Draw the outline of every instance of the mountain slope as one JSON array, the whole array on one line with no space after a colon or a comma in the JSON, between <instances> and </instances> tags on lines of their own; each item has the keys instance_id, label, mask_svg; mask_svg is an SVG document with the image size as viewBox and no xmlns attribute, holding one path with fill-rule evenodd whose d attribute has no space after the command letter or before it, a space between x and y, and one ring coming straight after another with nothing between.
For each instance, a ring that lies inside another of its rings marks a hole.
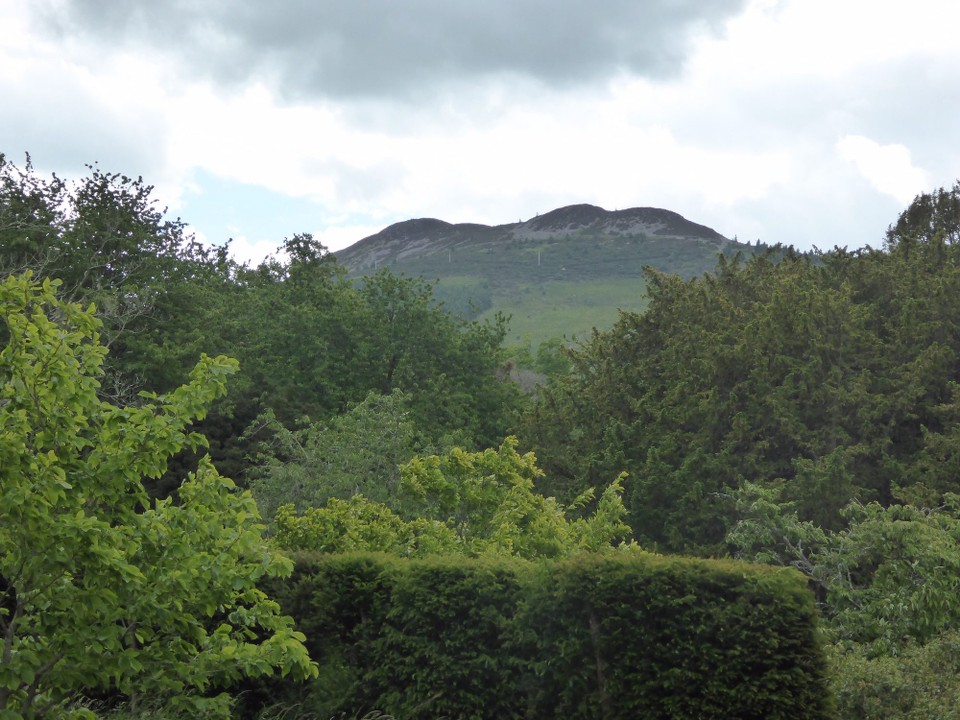
<instances>
[{"instance_id":1,"label":"mountain slope","mask_svg":"<svg viewBox=\"0 0 960 720\"><path fill-rule=\"evenodd\" d=\"M655 208L638 208L610 211L591 205L575 205L557 209L524 222L492 226L468 223L454 224L431 218L409 220L395 224L337 253L338 260L353 273L367 273L386 265L404 272L435 270L439 277L462 273L504 280L500 274L490 270L503 266L514 271L508 276L522 275L533 266L548 269L536 271L540 277L555 273L560 266L553 260L566 260L572 249L578 272L603 277L614 275L639 276L645 263L669 273L696 274L712 267L717 255L732 242L708 227L691 222L674 212Z\"/></svg>"},{"instance_id":2,"label":"mountain slope","mask_svg":"<svg viewBox=\"0 0 960 720\"><path fill-rule=\"evenodd\" d=\"M649 207L610 211L588 204L563 207L522 222L493 226L468 223L454 224L433 218L415 219L397 223L336 253L339 262L354 275L368 274L386 266L394 272L437 281L437 294L451 310L474 316L499 310L512 315L510 342L536 343L550 337L575 337L587 333L594 327L607 328L615 321L618 309L637 310L643 307L643 267L689 277L713 270L719 253L750 252L751 246L727 239L710 228L692 222L671 211Z\"/></svg>"}]
</instances>

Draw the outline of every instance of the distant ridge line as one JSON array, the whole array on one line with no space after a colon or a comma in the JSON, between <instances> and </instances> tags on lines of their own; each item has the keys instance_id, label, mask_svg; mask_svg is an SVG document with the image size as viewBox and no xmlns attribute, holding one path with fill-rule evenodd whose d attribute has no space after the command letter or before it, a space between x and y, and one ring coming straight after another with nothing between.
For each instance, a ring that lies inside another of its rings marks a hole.
<instances>
[{"instance_id":1,"label":"distant ridge line","mask_svg":"<svg viewBox=\"0 0 960 720\"><path fill-rule=\"evenodd\" d=\"M491 245L517 240L559 240L583 236L587 237L628 238L648 237L662 239L674 238L699 241L714 246L718 253L731 241L711 228L688 220L678 213L661 208L639 207L610 211L592 204L576 204L558 208L523 221L492 226L478 223L452 223L436 218L415 218L395 223L335 253L338 261L352 271L357 272L392 263L408 261L424 255L466 246Z\"/></svg>"}]
</instances>

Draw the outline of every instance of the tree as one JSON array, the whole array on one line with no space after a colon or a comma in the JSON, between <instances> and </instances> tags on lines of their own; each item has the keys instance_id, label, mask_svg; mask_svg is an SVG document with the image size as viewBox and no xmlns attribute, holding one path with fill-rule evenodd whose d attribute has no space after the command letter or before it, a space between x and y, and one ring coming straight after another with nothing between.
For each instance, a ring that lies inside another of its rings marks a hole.
<instances>
[{"instance_id":1,"label":"tree","mask_svg":"<svg viewBox=\"0 0 960 720\"><path fill-rule=\"evenodd\" d=\"M346 412L327 421L311 422L292 430L285 428L269 410L254 427L258 435L263 427L271 437L261 445L257 466L252 472L251 488L263 515L271 520L279 506L290 503L298 512L324 505L331 497L346 500L358 494L372 501L390 505L397 496L401 465L413 458L422 447L406 406L406 397L400 390L385 395L371 391L363 402L351 406Z\"/></svg>"},{"instance_id":2,"label":"tree","mask_svg":"<svg viewBox=\"0 0 960 720\"><path fill-rule=\"evenodd\" d=\"M850 503L843 511L849 526L833 533L798 517L792 503L781 501L782 487L747 483L734 493L740 518L726 538L741 559L794 566L809 577L820 597L829 636L835 643L854 643L866 649L869 656L897 655L912 646L927 644L943 632L960 629L960 495L947 494L945 506L926 510L909 504Z\"/></svg>"},{"instance_id":3,"label":"tree","mask_svg":"<svg viewBox=\"0 0 960 720\"><path fill-rule=\"evenodd\" d=\"M435 304L431 286L421 280L395 276L385 272L354 282L318 242L306 235L298 235L284 244L289 261L272 260L237 272L235 287L225 289L229 300L221 304L212 323L223 340L222 351L238 357L245 371L230 397L236 401L236 414L252 424L260 413L269 410L285 428L292 429L304 421L326 424L375 392L386 397L396 390L403 392L410 420L430 445L440 443L447 435L472 448L502 438L522 398L514 385L498 377L503 322L467 322L453 317Z\"/></svg>"},{"instance_id":4,"label":"tree","mask_svg":"<svg viewBox=\"0 0 960 720\"><path fill-rule=\"evenodd\" d=\"M501 344L506 333L506 320L499 313L492 321L468 322L453 316L435 303L432 286L424 280L394 275L385 269L364 279L359 289L360 313L357 318L356 370L371 389L387 394L398 388L407 394L412 421L434 441L451 434L457 442L473 449L491 446L501 440L524 399L514 384L500 377Z\"/></svg>"},{"instance_id":5,"label":"tree","mask_svg":"<svg viewBox=\"0 0 960 720\"><path fill-rule=\"evenodd\" d=\"M649 305L645 314L625 313L617 324L572 353L573 371L547 387L520 435L544 460L549 492L566 498L600 478L626 469L630 476L623 494L638 541L648 547L704 554L724 552L723 538L735 520L728 494L744 482L784 481L784 499L796 501L800 517L836 531L849 522L840 513L851 499L888 506L899 497L933 507L949 492L956 492L960 425L960 273L960 244L945 241L937 238L915 242L910 251L898 245L884 251L838 249L812 257L773 251L744 263L722 259L715 274L691 280L652 274L648 279Z\"/></svg>"},{"instance_id":6,"label":"tree","mask_svg":"<svg viewBox=\"0 0 960 720\"><path fill-rule=\"evenodd\" d=\"M254 268L239 270L234 286L228 289L229 303L223 306L218 317L226 348L238 357L244 370L234 398L249 398L256 409L247 421L252 421L260 411L270 407L281 422L289 426L306 415L317 421L344 410L349 401L362 399L365 392L357 387L353 374L355 347L354 335L356 292L333 256L309 235L296 235L284 242L283 247L290 257L285 263L271 258Z\"/></svg>"},{"instance_id":7,"label":"tree","mask_svg":"<svg viewBox=\"0 0 960 720\"><path fill-rule=\"evenodd\" d=\"M571 368L571 364L566 346L560 338L551 338L541 342L537 347L535 364L536 370L548 376L556 376L563 375L569 372Z\"/></svg>"},{"instance_id":8,"label":"tree","mask_svg":"<svg viewBox=\"0 0 960 720\"><path fill-rule=\"evenodd\" d=\"M821 270L807 258L792 253L780 259L772 252L743 263L721 259L717 274L690 280L648 273L649 306L644 314L624 313L616 325L570 353L573 372L556 378L528 418L524 438L545 460L548 479L561 485L543 489L566 498L605 475L629 471L625 494L631 522L641 544L671 550L709 554L720 550L732 508L722 498L743 477L781 477L792 475L794 457L816 457L822 446L848 435L846 407L855 391L856 369L848 369L861 344L856 327L845 327L848 316L858 319L846 298L847 291L820 287ZM837 325L845 332L830 332Z\"/></svg>"},{"instance_id":9,"label":"tree","mask_svg":"<svg viewBox=\"0 0 960 720\"><path fill-rule=\"evenodd\" d=\"M0 155L0 276L32 270L36 276L61 279L60 296L66 301L97 304L101 324L101 341L111 348L101 383L101 395L131 403L140 389L171 390L184 380L195 357L195 329L209 324L193 322L206 303L198 302L198 288L222 282L226 269L225 248L206 249L197 242L180 219L168 219L153 197L153 188L141 178L105 172L91 165L87 176L71 184L53 175L49 181L38 176L28 159L22 170Z\"/></svg>"},{"instance_id":10,"label":"tree","mask_svg":"<svg viewBox=\"0 0 960 720\"><path fill-rule=\"evenodd\" d=\"M960 687L960 667L957 662L960 627L960 496L947 494L943 506L925 509L909 504L850 503L843 511L848 527L832 532L798 517L795 503L783 501L784 486L746 483L733 494L740 519L726 537L740 559L795 567L808 576L821 606L833 694L837 699L841 717L868 720L917 720L921 718L956 718Z\"/></svg>"},{"instance_id":11,"label":"tree","mask_svg":"<svg viewBox=\"0 0 960 720\"><path fill-rule=\"evenodd\" d=\"M960 240L960 180L949 190L942 187L935 191L918 195L898 217L897 222L889 227L886 236L887 249L900 251L909 254L910 250L919 245L957 244Z\"/></svg>"},{"instance_id":12,"label":"tree","mask_svg":"<svg viewBox=\"0 0 960 720\"><path fill-rule=\"evenodd\" d=\"M507 438L499 448L473 453L455 448L444 454L414 458L402 467L397 500L389 506L358 495L348 499L332 498L324 506L308 509L298 516L291 504L279 507L276 521L277 541L287 549L335 552L372 549L407 556L447 553L471 555L513 555L527 558L558 557L581 551L603 551L629 536L630 528L624 523L625 509L621 500L622 478L618 478L604 490L590 515L577 517L580 510L595 498L591 488L567 507L534 492L534 479L542 474L532 454L519 455L516 438Z\"/></svg>"},{"instance_id":13,"label":"tree","mask_svg":"<svg viewBox=\"0 0 960 720\"><path fill-rule=\"evenodd\" d=\"M143 394L139 406L117 406L97 395L106 355L94 310L57 300L54 281L36 282L29 273L8 277L0 287L0 309L7 340L0 353L0 715L4 720L55 716L91 717L93 713L74 702L90 693L124 696L133 704L149 702L187 709L193 714L228 718L228 697L222 690L241 677L281 673L306 678L316 672L292 623L256 585L260 577L289 574L292 563L264 542L255 503L248 493L241 493L205 459L180 487L179 502L149 500L141 481L163 474L168 457L185 447L200 447L204 439L187 429L225 389L227 377L237 369L234 360L202 356L187 384L165 395Z\"/></svg>"},{"instance_id":14,"label":"tree","mask_svg":"<svg viewBox=\"0 0 960 720\"><path fill-rule=\"evenodd\" d=\"M221 472L245 484L250 446L241 439L259 414L270 410L284 427L293 428L306 417L313 423L328 422L375 391L386 396L394 389L405 391L412 422L434 447L446 436L474 449L496 442L508 432L522 398L514 385L498 375L504 321L468 322L454 318L437 306L432 287L423 281L389 275L355 281L310 234L295 234L280 245L285 259L269 258L254 268L230 260L227 245L211 249L201 247L181 220L168 218L145 180L90 167L87 176L74 182L40 176L29 162L20 169L0 154L0 273L33 270L36 277L59 278L62 299L98 306L101 341L110 348L98 390L101 397L125 405L141 403L138 391L170 392L184 382L197 356L223 354L239 359L242 370L202 423L196 426L210 441L209 451ZM197 458L188 452L176 456L162 479L146 479L151 497L170 497L187 472L196 469Z\"/></svg>"},{"instance_id":15,"label":"tree","mask_svg":"<svg viewBox=\"0 0 960 720\"><path fill-rule=\"evenodd\" d=\"M29 156L24 171L17 168L0 152L0 245L3 249L0 259L0 274L8 274L46 267L55 262L57 237L64 221L66 183L55 176L48 182L34 175Z\"/></svg>"}]
</instances>

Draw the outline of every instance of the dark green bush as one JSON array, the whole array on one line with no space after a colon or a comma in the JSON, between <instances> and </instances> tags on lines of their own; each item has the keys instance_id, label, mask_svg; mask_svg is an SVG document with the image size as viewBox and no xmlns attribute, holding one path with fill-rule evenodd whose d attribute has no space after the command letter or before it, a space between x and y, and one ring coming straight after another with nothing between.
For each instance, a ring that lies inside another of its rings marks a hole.
<instances>
[{"instance_id":1,"label":"dark green bush","mask_svg":"<svg viewBox=\"0 0 960 720\"><path fill-rule=\"evenodd\" d=\"M373 644L382 626L389 603L391 578L396 575L398 560L392 556L369 553L360 555L339 555L303 554L298 557L293 576L282 583L275 583L269 590L285 612L294 616L298 627L307 637L306 645L312 659L319 663L319 678L308 686L299 686L286 683L275 685L266 691L270 702L297 707L296 716L325 718L377 708L377 696L365 683L365 672L379 662L373 651Z\"/></svg>"},{"instance_id":2,"label":"dark green bush","mask_svg":"<svg viewBox=\"0 0 960 720\"><path fill-rule=\"evenodd\" d=\"M519 683L525 669L510 647L510 630L520 598L522 573L517 562L488 559L466 561L460 556L408 564L393 580L391 601L378 635L373 644L377 661L366 673L367 682L376 690L382 707L399 718L517 718L522 707Z\"/></svg>"},{"instance_id":3,"label":"dark green bush","mask_svg":"<svg viewBox=\"0 0 960 720\"><path fill-rule=\"evenodd\" d=\"M536 718L598 718L819 718L828 716L823 657L816 636L812 598L799 574L737 563L650 556L603 558L584 556L542 568L516 624L536 635Z\"/></svg>"},{"instance_id":4,"label":"dark green bush","mask_svg":"<svg viewBox=\"0 0 960 720\"><path fill-rule=\"evenodd\" d=\"M736 563L625 553L612 556L584 555L564 561L535 563L506 559L441 558L413 561L369 554L299 557L293 581L272 591L308 638L311 654L321 665L320 678L309 686L275 693L274 699L294 703L308 716L328 717L380 709L402 720L434 718L569 718L751 718L803 720L829 717L824 660L816 635L814 603L802 577L793 571Z\"/></svg>"}]
</instances>

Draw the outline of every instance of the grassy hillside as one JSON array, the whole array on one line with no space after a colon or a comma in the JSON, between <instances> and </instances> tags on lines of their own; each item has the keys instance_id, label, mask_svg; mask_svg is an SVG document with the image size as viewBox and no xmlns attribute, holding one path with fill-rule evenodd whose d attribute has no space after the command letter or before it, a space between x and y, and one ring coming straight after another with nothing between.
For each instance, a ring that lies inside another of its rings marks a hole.
<instances>
[{"instance_id":1,"label":"grassy hillside","mask_svg":"<svg viewBox=\"0 0 960 720\"><path fill-rule=\"evenodd\" d=\"M492 308L482 316L490 316L498 310L511 317L509 334L506 339L507 344L528 344L534 349L543 340L554 337L573 340L587 336L593 328L606 329L612 326L617 319L619 310L642 310L645 306L645 284L641 278L612 278L607 280L575 281L549 281L537 284L523 284L504 289L494 295Z\"/></svg>"}]
</instances>

